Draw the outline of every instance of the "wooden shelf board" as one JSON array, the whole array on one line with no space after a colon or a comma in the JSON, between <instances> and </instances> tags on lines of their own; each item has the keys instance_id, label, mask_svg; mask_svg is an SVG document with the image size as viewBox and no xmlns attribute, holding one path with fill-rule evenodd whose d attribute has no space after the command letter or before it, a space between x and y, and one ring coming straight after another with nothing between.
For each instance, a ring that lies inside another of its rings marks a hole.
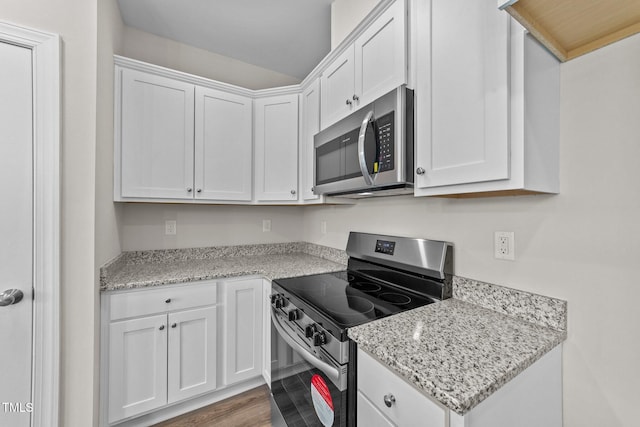
<instances>
[{"instance_id":1,"label":"wooden shelf board","mask_svg":"<svg viewBox=\"0 0 640 427\"><path fill-rule=\"evenodd\" d=\"M640 32L640 0L520 0L505 9L509 13L538 39L557 57L562 61L566 61Z\"/></svg>"}]
</instances>

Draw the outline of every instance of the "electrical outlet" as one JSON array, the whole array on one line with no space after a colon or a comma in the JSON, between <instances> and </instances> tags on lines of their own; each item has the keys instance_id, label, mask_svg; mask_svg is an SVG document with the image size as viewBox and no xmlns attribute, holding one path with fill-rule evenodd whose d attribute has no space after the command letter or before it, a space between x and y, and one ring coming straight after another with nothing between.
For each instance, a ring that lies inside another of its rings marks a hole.
<instances>
[{"instance_id":1,"label":"electrical outlet","mask_svg":"<svg viewBox=\"0 0 640 427\"><path fill-rule=\"evenodd\" d=\"M269 219L263 219L262 224L263 233L264 232L270 232L271 230L271 220Z\"/></svg>"},{"instance_id":2,"label":"electrical outlet","mask_svg":"<svg viewBox=\"0 0 640 427\"><path fill-rule=\"evenodd\" d=\"M166 220L165 223L165 235L176 235L177 229L177 222L174 220Z\"/></svg>"},{"instance_id":3,"label":"electrical outlet","mask_svg":"<svg viewBox=\"0 0 640 427\"><path fill-rule=\"evenodd\" d=\"M325 221L321 221L320 224L320 229L322 235L327 234L327 222Z\"/></svg>"},{"instance_id":4,"label":"electrical outlet","mask_svg":"<svg viewBox=\"0 0 640 427\"><path fill-rule=\"evenodd\" d=\"M494 255L496 259L515 260L515 232L502 232L495 232L494 237Z\"/></svg>"}]
</instances>

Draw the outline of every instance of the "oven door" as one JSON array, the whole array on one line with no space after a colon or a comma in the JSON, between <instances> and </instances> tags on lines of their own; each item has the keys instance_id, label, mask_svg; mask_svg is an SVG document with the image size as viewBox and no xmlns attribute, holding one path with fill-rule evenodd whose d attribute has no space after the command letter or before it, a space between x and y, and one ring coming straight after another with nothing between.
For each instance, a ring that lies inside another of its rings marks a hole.
<instances>
[{"instance_id":1,"label":"oven door","mask_svg":"<svg viewBox=\"0 0 640 427\"><path fill-rule=\"evenodd\" d=\"M321 351L311 351L308 344L288 322L284 320L282 312L272 307L271 316L273 330L271 347L272 351L271 392L280 412L289 427L323 426L348 426L347 417L347 404L348 366L339 364Z\"/></svg>"}]
</instances>

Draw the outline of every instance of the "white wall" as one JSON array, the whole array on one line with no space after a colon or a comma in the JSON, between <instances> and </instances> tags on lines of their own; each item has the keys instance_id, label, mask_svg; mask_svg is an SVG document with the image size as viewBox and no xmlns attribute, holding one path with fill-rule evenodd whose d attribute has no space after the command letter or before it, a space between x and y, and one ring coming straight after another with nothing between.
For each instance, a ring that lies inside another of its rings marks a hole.
<instances>
[{"instance_id":1,"label":"white wall","mask_svg":"<svg viewBox=\"0 0 640 427\"><path fill-rule=\"evenodd\" d=\"M336 48L379 2L381 0L335 0L331 5L331 49Z\"/></svg>"},{"instance_id":2,"label":"white wall","mask_svg":"<svg viewBox=\"0 0 640 427\"><path fill-rule=\"evenodd\" d=\"M564 64L561 69L561 194L554 196L532 196L462 200L402 197L363 201L352 207L314 207L305 209L304 237L307 241L344 249L349 230L355 230L449 240L455 244L455 274L568 300L569 311L568 339L565 343L563 361L564 419L566 427L637 426L637 403L640 374L638 359L640 352L640 311L637 307L640 296L640 166L640 34ZM516 262L500 261L493 258L493 231L516 231ZM327 235L320 234L321 220L327 220Z\"/></svg>"},{"instance_id":3,"label":"white wall","mask_svg":"<svg viewBox=\"0 0 640 427\"><path fill-rule=\"evenodd\" d=\"M251 89L260 89L297 84L300 80L293 77L194 47L148 33L125 25L123 56L155 64L204 77L213 79Z\"/></svg>"},{"instance_id":4,"label":"white wall","mask_svg":"<svg viewBox=\"0 0 640 427\"><path fill-rule=\"evenodd\" d=\"M215 206L195 206L175 205L133 204L126 206L122 220L123 234L123 251L136 250L220 246L228 245L262 243L277 243L302 240L303 220L303 207ZM177 232L175 236L165 236L165 220L177 220ZM262 219L271 219L271 232L262 232Z\"/></svg>"},{"instance_id":5,"label":"white wall","mask_svg":"<svg viewBox=\"0 0 640 427\"><path fill-rule=\"evenodd\" d=\"M78 0L0 0L1 20L58 34L62 37L61 148L61 371L60 383L61 426L92 426L94 414L93 395L95 369L94 304L96 293L94 286L94 221L96 110L96 52L97 16L96 1Z\"/></svg>"},{"instance_id":6,"label":"white wall","mask_svg":"<svg viewBox=\"0 0 640 427\"><path fill-rule=\"evenodd\" d=\"M113 203L113 147L114 135L113 118L114 92L113 87L114 75L113 52L121 52L124 27L116 0L100 0L97 4L97 79L96 136L95 229L94 310L94 331L92 338L94 342L94 387L93 391L94 415L97 421L99 408L99 349L100 314L99 267L121 253L119 225L121 214L121 206Z\"/></svg>"}]
</instances>

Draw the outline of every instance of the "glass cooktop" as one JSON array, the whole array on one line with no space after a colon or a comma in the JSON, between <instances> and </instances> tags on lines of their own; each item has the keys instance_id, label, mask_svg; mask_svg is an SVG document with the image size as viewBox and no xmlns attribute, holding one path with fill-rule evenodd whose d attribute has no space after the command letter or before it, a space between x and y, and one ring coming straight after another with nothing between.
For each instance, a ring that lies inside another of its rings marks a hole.
<instances>
[{"instance_id":1,"label":"glass cooktop","mask_svg":"<svg viewBox=\"0 0 640 427\"><path fill-rule=\"evenodd\" d=\"M333 321L337 327L344 329L362 324L366 322L435 302L435 299L393 285L387 282L362 275L352 271L341 271L343 272L330 273L276 280L275 283L300 301L295 302L297 306L301 303L310 305L314 309Z\"/></svg>"}]
</instances>

